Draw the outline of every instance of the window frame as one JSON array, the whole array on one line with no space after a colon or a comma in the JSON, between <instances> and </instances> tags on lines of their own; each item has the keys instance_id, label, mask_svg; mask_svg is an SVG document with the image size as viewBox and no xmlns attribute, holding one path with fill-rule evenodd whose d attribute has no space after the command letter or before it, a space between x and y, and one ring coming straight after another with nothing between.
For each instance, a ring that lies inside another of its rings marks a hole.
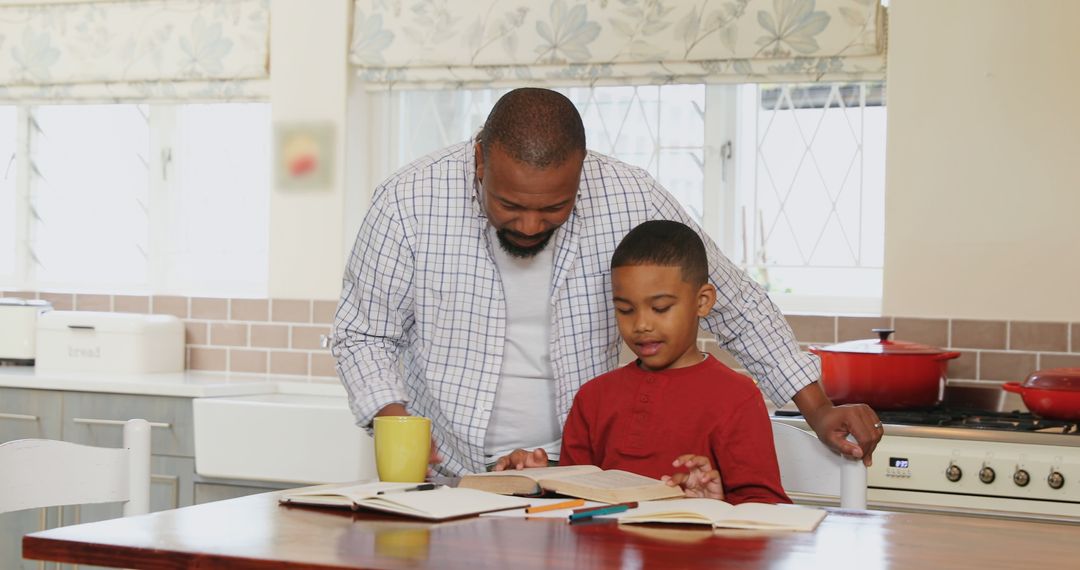
<instances>
[{"instance_id":1,"label":"window frame","mask_svg":"<svg viewBox=\"0 0 1080 570\"><path fill-rule=\"evenodd\" d=\"M16 141L15 226L12 232L15 250L14 274L0 274L0 291L75 292L88 294L214 296L240 298L265 298L269 290L269 272L263 276L261 285L241 286L234 290L222 288L220 292L201 290L188 280L170 280L168 266L173 245L169 239L173 215L170 209L170 196L182 192L181 179L178 175L175 148L179 144L177 118L185 103L167 104L154 103L146 105L148 116L147 177L147 261L146 276L142 283L45 282L38 277L30 244L33 213L31 198L32 183L31 134L34 108L53 104L16 104ZM268 140L267 170L272 168L273 153L272 141ZM266 187L268 232L271 187ZM267 266L269 262L269 243L267 243ZM268 124L267 133L272 138L272 130Z\"/></svg>"},{"instance_id":2,"label":"window frame","mask_svg":"<svg viewBox=\"0 0 1080 570\"><path fill-rule=\"evenodd\" d=\"M748 268L747 260L736 251L741 245L737 235L742 225L738 192L740 176L753 176L756 155L740 151L740 137L746 135L740 121L755 120L754 116L742 112L739 84L705 84L705 125L702 229L708 234L731 261L744 270ZM398 156L400 147L399 122L403 97L397 92L384 92L368 94L372 116L376 118L366 139L369 143L367 159L378 168L370 169L364 197L353 200L367 202L376 186L393 172L415 158ZM785 314L828 314L881 315L881 297L829 296L788 293L772 291L769 296ZM347 220L347 230L359 228L361 213ZM346 247L351 249L355 231L346 231Z\"/></svg>"}]
</instances>

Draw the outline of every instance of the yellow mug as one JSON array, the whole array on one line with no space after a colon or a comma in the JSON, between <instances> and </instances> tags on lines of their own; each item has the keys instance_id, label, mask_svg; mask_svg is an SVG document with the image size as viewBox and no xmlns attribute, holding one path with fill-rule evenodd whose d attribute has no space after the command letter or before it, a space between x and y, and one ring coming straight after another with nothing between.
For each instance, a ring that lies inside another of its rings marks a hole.
<instances>
[{"instance_id":1,"label":"yellow mug","mask_svg":"<svg viewBox=\"0 0 1080 570\"><path fill-rule=\"evenodd\" d=\"M415 416L382 416L374 418L374 440L377 472L381 482L423 482L427 474L431 441L431 423L429 418Z\"/></svg>"}]
</instances>

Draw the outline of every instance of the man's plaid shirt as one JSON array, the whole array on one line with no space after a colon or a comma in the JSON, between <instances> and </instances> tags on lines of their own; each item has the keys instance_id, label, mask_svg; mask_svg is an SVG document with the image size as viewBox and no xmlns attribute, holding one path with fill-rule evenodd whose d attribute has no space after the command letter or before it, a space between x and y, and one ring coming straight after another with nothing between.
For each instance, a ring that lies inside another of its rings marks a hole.
<instances>
[{"instance_id":1,"label":"man's plaid shirt","mask_svg":"<svg viewBox=\"0 0 1080 570\"><path fill-rule=\"evenodd\" d=\"M476 188L473 140L438 151L403 168L376 189L345 271L342 295L334 323L333 352L359 426L369 426L374 415L388 403L405 402L410 413L429 417L443 462L440 472L453 475L484 470L484 440L498 385L506 326L506 307L501 278L494 262L484 214ZM701 327L717 335L719 343L743 363L772 401L780 405L819 376L818 359L800 351L789 326L762 289L731 263L664 189L643 170L591 151L585 158L578 196L570 217L552 238L555 249L551 300L553 317L550 352L556 385L557 411L563 423L580 385L617 366L620 340L611 304L609 266L613 250L629 230L648 219L669 219L684 222L701 233L709 255L711 282L718 290L718 302Z\"/></svg>"}]
</instances>

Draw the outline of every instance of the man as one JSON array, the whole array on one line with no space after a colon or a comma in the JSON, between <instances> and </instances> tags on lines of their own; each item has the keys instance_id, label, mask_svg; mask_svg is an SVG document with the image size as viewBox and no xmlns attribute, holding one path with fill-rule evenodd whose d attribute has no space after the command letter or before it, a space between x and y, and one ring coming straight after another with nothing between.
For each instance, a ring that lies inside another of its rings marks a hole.
<instances>
[{"instance_id":1,"label":"man","mask_svg":"<svg viewBox=\"0 0 1080 570\"><path fill-rule=\"evenodd\" d=\"M451 475L481 471L514 448L543 449L556 459L561 428L579 386L617 365L619 336L611 308L609 264L614 248L630 229L649 219L674 219L695 228L705 242L718 301L702 325L745 365L771 400L780 406L792 399L827 446L868 463L882 430L875 413L865 405L833 407L817 382L817 360L799 350L790 328L764 291L728 260L667 192L641 169L586 150L583 124L573 104L558 92L541 89L517 89L500 98L476 139L436 152L401 169L377 188L346 269L341 300L335 319L333 349L358 425L369 427L374 416L416 414L431 418L440 472ZM859 445L844 439L851 432Z\"/></svg>"}]
</instances>

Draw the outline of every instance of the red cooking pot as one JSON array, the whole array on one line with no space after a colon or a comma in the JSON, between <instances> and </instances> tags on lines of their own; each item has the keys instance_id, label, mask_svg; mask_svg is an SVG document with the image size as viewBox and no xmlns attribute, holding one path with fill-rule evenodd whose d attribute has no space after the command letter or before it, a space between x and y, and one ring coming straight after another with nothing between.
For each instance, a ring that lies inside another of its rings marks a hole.
<instances>
[{"instance_id":1,"label":"red cooking pot","mask_svg":"<svg viewBox=\"0 0 1080 570\"><path fill-rule=\"evenodd\" d=\"M888 340L894 329L872 329L880 338L851 341L823 347L811 346L810 351L821 357L821 384L827 395L835 404L864 403L878 410L936 406L943 396L948 360L959 357L960 353L947 351L931 346L909 342Z\"/></svg>"},{"instance_id":2,"label":"red cooking pot","mask_svg":"<svg viewBox=\"0 0 1080 570\"><path fill-rule=\"evenodd\" d=\"M1028 376L1024 383L1008 382L1001 385L1004 390L1020 394L1026 407L1039 417L1050 419L1068 421L1080 421L1080 368L1058 368L1037 371Z\"/></svg>"}]
</instances>

